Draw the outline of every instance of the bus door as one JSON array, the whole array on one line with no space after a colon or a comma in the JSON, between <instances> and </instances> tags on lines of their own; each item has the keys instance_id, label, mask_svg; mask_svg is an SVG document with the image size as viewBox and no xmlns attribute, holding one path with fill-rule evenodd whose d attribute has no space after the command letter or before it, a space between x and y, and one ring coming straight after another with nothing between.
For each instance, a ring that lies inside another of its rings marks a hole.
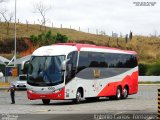
<instances>
[{"instance_id":1,"label":"bus door","mask_svg":"<svg viewBox=\"0 0 160 120\"><path fill-rule=\"evenodd\" d=\"M76 68L77 64L77 56L78 52L76 51L69 53L67 57L68 61L66 64L66 75L65 84L69 84L69 85L67 89L69 91L74 90L75 85L74 87L73 85L75 84L72 84L75 82L75 76L77 72L77 66ZM73 83L71 84L68 83L71 82L72 80Z\"/></svg>"}]
</instances>

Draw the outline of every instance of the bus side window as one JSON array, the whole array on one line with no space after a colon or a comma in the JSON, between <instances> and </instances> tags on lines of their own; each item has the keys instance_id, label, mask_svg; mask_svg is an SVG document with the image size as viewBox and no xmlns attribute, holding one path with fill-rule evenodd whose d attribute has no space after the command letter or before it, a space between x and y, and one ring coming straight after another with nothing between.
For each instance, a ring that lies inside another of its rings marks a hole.
<instances>
[{"instance_id":1,"label":"bus side window","mask_svg":"<svg viewBox=\"0 0 160 120\"><path fill-rule=\"evenodd\" d=\"M137 60L135 55L125 54L111 53L106 53L106 57L105 55L106 61L105 59L106 63L108 63L109 68L133 68L137 66Z\"/></svg>"},{"instance_id":2,"label":"bus side window","mask_svg":"<svg viewBox=\"0 0 160 120\"><path fill-rule=\"evenodd\" d=\"M88 56L88 52L82 52L81 50L79 57L78 67L78 71L76 72L78 72L88 67L89 66L89 62L88 58L89 60Z\"/></svg>"},{"instance_id":3,"label":"bus side window","mask_svg":"<svg viewBox=\"0 0 160 120\"><path fill-rule=\"evenodd\" d=\"M108 67L108 65L105 60L105 54L103 53L94 52L90 52L89 55L89 63L90 61L89 67L101 67L99 68L104 67L102 68L107 67Z\"/></svg>"},{"instance_id":4,"label":"bus side window","mask_svg":"<svg viewBox=\"0 0 160 120\"><path fill-rule=\"evenodd\" d=\"M98 61L99 57L98 59L98 53L94 52L89 52L88 56L89 60L89 67L98 67L99 63Z\"/></svg>"},{"instance_id":5,"label":"bus side window","mask_svg":"<svg viewBox=\"0 0 160 120\"><path fill-rule=\"evenodd\" d=\"M74 77L75 77L76 72L77 68L76 70L77 60L77 56L78 52L76 51L69 53L67 57L68 60L69 58L69 60L66 65L66 71L67 69L66 73L67 71L66 81L68 82Z\"/></svg>"},{"instance_id":6,"label":"bus side window","mask_svg":"<svg viewBox=\"0 0 160 120\"><path fill-rule=\"evenodd\" d=\"M105 68L106 67L107 69L108 65L108 64L105 60L105 54L103 53L99 53L99 67L101 67Z\"/></svg>"}]
</instances>

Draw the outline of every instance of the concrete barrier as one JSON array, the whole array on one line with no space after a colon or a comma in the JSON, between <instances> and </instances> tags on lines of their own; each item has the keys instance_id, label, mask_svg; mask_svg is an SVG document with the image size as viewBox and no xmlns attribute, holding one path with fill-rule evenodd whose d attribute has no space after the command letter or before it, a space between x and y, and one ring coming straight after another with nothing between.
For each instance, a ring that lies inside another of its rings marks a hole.
<instances>
[{"instance_id":1,"label":"concrete barrier","mask_svg":"<svg viewBox=\"0 0 160 120\"><path fill-rule=\"evenodd\" d=\"M160 83L160 76L139 76L139 78L138 78L140 82L155 82L159 81Z\"/></svg>"},{"instance_id":2,"label":"concrete barrier","mask_svg":"<svg viewBox=\"0 0 160 120\"><path fill-rule=\"evenodd\" d=\"M0 82L0 89L8 89L10 85L10 83L2 82Z\"/></svg>"}]
</instances>

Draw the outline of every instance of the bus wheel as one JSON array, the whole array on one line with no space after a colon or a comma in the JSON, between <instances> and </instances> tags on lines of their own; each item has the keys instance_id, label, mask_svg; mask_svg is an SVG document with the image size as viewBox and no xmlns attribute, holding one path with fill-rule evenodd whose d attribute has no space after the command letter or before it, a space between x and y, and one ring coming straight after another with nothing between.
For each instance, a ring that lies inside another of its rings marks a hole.
<instances>
[{"instance_id":1,"label":"bus wheel","mask_svg":"<svg viewBox=\"0 0 160 120\"><path fill-rule=\"evenodd\" d=\"M121 99L122 97L122 91L120 87L118 87L116 92L116 96L115 96L117 100Z\"/></svg>"},{"instance_id":2,"label":"bus wheel","mask_svg":"<svg viewBox=\"0 0 160 120\"><path fill-rule=\"evenodd\" d=\"M49 105L50 101L50 99L42 99L43 104L45 105Z\"/></svg>"},{"instance_id":3,"label":"bus wheel","mask_svg":"<svg viewBox=\"0 0 160 120\"><path fill-rule=\"evenodd\" d=\"M78 90L76 94L76 99L73 100L73 102L77 104L81 102L82 96L82 94L80 90Z\"/></svg>"},{"instance_id":4,"label":"bus wheel","mask_svg":"<svg viewBox=\"0 0 160 120\"><path fill-rule=\"evenodd\" d=\"M124 91L123 95L123 99L126 99L128 96L128 88L126 87L124 87L124 89L123 93Z\"/></svg>"}]
</instances>

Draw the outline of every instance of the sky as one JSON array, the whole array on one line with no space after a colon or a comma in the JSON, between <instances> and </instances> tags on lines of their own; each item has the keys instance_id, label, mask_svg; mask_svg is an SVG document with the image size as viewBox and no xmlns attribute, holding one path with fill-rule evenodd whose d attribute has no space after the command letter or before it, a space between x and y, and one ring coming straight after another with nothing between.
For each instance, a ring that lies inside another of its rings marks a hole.
<instances>
[{"instance_id":1,"label":"sky","mask_svg":"<svg viewBox=\"0 0 160 120\"><path fill-rule=\"evenodd\" d=\"M112 35L112 31L119 34L121 33L123 35L127 34L131 31L132 31L134 35L147 35L147 36L151 34L153 35L155 34L160 35L160 1L158 0L149 0L149 2L156 2L155 6L135 6L134 2L148 2L148 0L42 0L17 0L17 18L20 22L25 23L27 19L30 23L34 23L34 20L38 25L38 19L41 19L41 15L37 13L34 12L34 5L37 3L41 1L45 5L50 7L51 8L46 14L46 18L48 19L47 23L48 27L52 25L52 22L55 27L60 27L61 23L64 28L72 28L78 30L80 26L81 31L88 32L88 28L89 28L89 32L94 33L96 33L96 29L98 32L103 31L108 35ZM0 7L0 9L6 7L9 11L14 13L14 5L15 0L7 0L7 2L2 4L1 2Z\"/></svg>"}]
</instances>

